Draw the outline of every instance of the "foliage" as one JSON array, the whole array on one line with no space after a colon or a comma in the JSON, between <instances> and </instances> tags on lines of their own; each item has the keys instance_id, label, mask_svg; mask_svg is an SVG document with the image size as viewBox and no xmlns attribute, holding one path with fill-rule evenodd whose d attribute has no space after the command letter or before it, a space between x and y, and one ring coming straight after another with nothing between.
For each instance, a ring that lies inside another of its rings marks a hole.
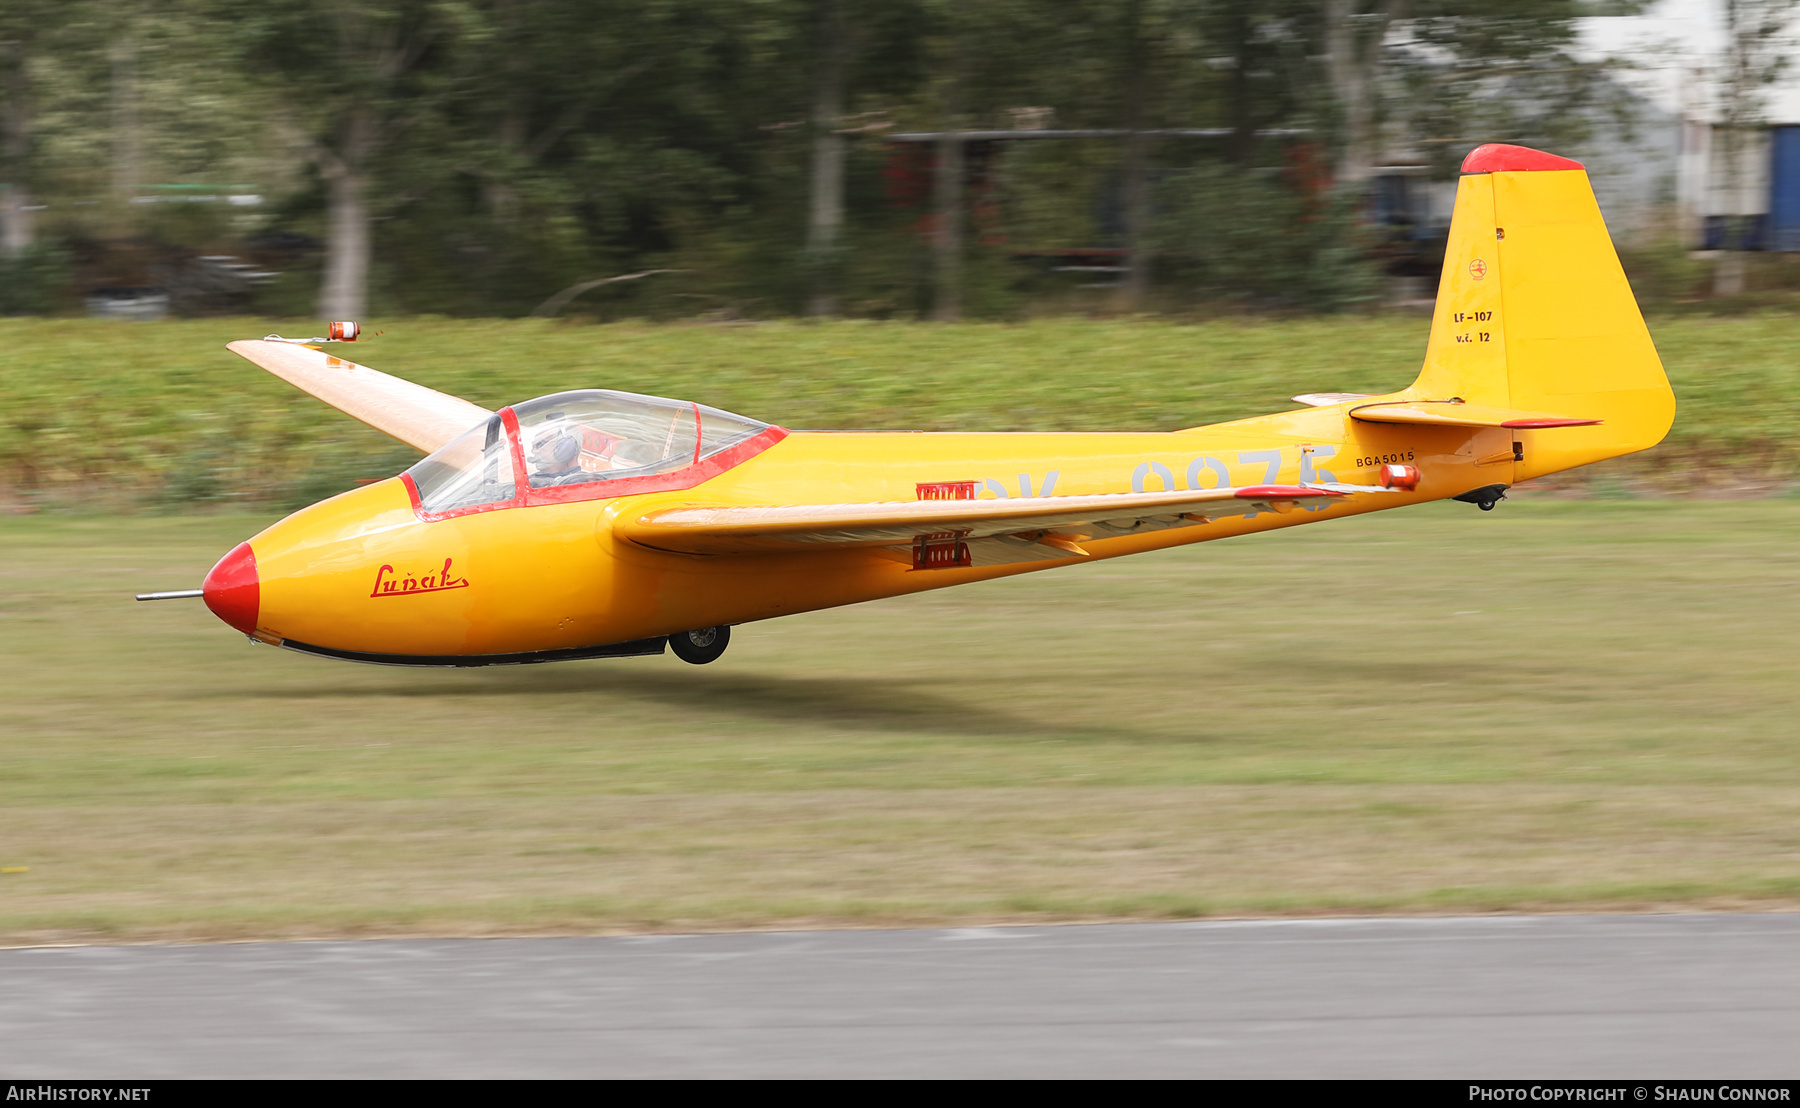
<instances>
[{"instance_id":1,"label":"foliage","mask_svg":"<svg viewBox=\"0 0 1800 1108\"><path fill-rule=\"evenodd\" d=\"M1410 133L1425 137L1440 171L1449 173L1471 145L1503 135L1505 141L1552 149L1585 139L1598 119L1618 111L1604 65L1582 58L1575 53L1575 19L1588 13L1580 0L1513 0L1499 5L1483 0L1425 0L1414 6L1401 38L1388 51L1397 87L1390 94L1390 114L1407 122Z\"/></svg>"},{"instance_id":2,"label":"foliage","mask_svg":"<svg viewBox=\"0 0 1800 1108\"><path fill-rule=\"evenodd\" d=\"M1620 251L1620 260L1640 304L1645 310L1667 309L1703 296L1712 274L1711 264L1703 259L1696 259L1680 238L1666 234L1636 247Z\"/></svg>"},{"instance_id":3,"label":"foliage","mask_svg":"<svg viewBox=\"0 0 1800 1108\"><path fill-rule=\"evenodd\" d=\"M1496 137L1555 146L1576 138L1608 109L1605 72L1570 52L1582 0L995 0L646 0L624 5L572 0L297 0L273 5L246 0L18 0L0 12L0 114L25 120L30 141L0 146L0 177L51 201L37 233L83 246L72 280L115 284L113 260L147 242L168 253L253 255L271 233L314 243L255 265L282 273L257 310L312 312L315 287L342 287L342 251L319 251L350 224L372 229L372 311L521 317L564 287L649 268L679 272L586 294L567 310L596 317L781 316L803 310L823 285L849 314L901 319L931 312L936 270L930 148L904 153L883 139L895 131L975 127L1218 128L1224 138L1001 143L973 158L963 264L964 308L986 318L1015 318L1054 303L1091 310L1108 302L1006 261L1071 248L1155 249L1163 308L1213 301L1336 309L1368 299L1373 280L1351 198L1320 206L1322 188L1347 146L1348 123L1420 146L1444 176L1473 141ZM845 221L829 248L810 246L813 154L825 126L845 142ZM242 185L262 206L201 208L151 186ZM839 104L819 84L833 58L843 64ZM1337 65L1333 30L1349 28L1354 65ZM1742 0L1758 11L1792 0Z\"/></svg>"},{"instance_id":4,"label":"foliage","mask_svg":"<svg viewBox=\"0 0 1800 1108\"><path fill-rule=\"evenodd\" d=\"M1417 317L1350 317L1191 324L1046 319L1021 325L863 323L654 326L639 321L592 327L560 321L391 320L369 328L386 332L355 355L381 369L493 408L570 387L608 387L689 398L792 427L860 427L941 430L1170 430L1283 409L1296 391L1388 391L1414 377L1428 325ZM417 455L221 350L227 340L268 333L274 323L240 319L142 325L38 320L0 320L0 495L44 505L299 504L405 468ZM1782 352L1800 342L1800 325L1789 312L1734 319L1660 319L1653 330L1682 406L1669 441L1636 464L1656 468L1662 487L1683 490L1748 471L1784 476L1800 469L1800 390Z\"/></svg>"},{"instance_id":5,"label":"foliage","mask_svg":"<svg viewBox=\"0 0 1800 1108\"><path fill-rule=\"evenodd\" d=\"M70 265L69 253L55 241L40 241L19 254L10 257L0 254L0 315L49 314L57 308L67 281Z\"/></svg>"},{"instance_id":6,"label":"foliage","mask_svg":"<svg viewBox=\"0 0 1800 1108\"><path fill-rule=\"evenodd\" d=\"M1167 215L1162 236L1169 268L1176 276L1214 298L1260 306L1312 312L1336 311L1372 301L1380 291L1379 274L1361 238L1354 199L1344 194L1312 196L1269 184L1270 173L1252 174L1230 166L1186 172L1164 182Z\"/></svg>"},{"instance_id":7,"label":"foliage","mask_svg":"<svg viewBox=\"0 0 1800 1108\"><path fill-rule=\"evenodd\" d=\"M1255 128L1293 127L1328 135L1332 110L1316 65L1319 18L1306 0L1168 0L951 3L946 0L660 0L598 6L576 0L311 0L270 6L238 0L168 0L153 6L89 0L67 8L32 62L42 74L32 180L91 207L90 215L55 206L65 234L97 243L154 233L198 253L243 253L245 235L265 228L331 240L346 174L359 180L373 228L375 310L522 316L564 286L649 267L682 270L679 278L610 289L579 306L665 315L720 311L768 316L798 311L808 287L829 280L850 312L883 316L915 315L930 307L930 196L894 199L887 130L1010 125L1025 105L1056 126L1229 126L1232 141L1160 147L1154 158L1235 194L1240 182L1211 168L1280 163L1280 153L1248 141ZM998 162L1003 182L969 231L968 309L1004 317L1021 311L1024 272L1003 262L1006 250L1052 236L1080 246L1108 245L1120 205L1120 143L1094 140L1055 151L1013 146ZM832 10L848 27L842 130L848 143L846 225L828 257L804 250L816 75ZM151 182L245 184L268 201L260 210L187 226L162 206L115 203ZM282 287L264 302L302 308L319 255L281 259ZM1337 250L1331 221L1283 249ZM1029 179L1045 152L1064 169L1054 190ZM1032 207L1033 199L1058 190L1087 202Z\"/></svg>"}]
</instances>

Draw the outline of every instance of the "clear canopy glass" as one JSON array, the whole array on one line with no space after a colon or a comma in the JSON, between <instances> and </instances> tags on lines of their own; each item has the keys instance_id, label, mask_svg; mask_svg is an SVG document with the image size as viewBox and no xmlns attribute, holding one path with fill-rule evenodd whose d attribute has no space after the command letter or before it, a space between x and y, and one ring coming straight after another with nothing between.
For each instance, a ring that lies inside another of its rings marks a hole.
<instances>
[{"instance_id":1,"label":"clear canopy glass","mask_svg":"<svg viewBox=\"0 0 1800 1108\"><path fill-rule=\"evenodd\" d=\"M695 463L764 430L766 424L694 403L610 390L578 390L540 398L515 406L529 483L533 489L593 483L676 470Z\"/></svg>"},{"instance_id":2,"label":"clear canopy glass","mask_svg":"<svg viewBox=\"0 0 1800 1108\"><path fill-rule=\"evenodd\" d=\"M767 424L694 403L608 390L578 390L539 398L514 407L528 483L534 489L593 484L622 478L670 472L694 464L767 429ZM407 471L418 489L422 510L429 513L453 512L514 500L518 481L509 438L498 414L439 449Z\"/></svg>"},{"instance_id":3,"label":"clear canopy glass","mask_svg":"<svg viewBox=\"0 0 1800 1108\"><path fill-rule=\"evenodd\" d=\"M511 500L516 495L516 480L510 445L500 415L495 415L420 461L407 471L418 489L422 510L435 513L458 510Z\"/></svg>"}]
</instances>

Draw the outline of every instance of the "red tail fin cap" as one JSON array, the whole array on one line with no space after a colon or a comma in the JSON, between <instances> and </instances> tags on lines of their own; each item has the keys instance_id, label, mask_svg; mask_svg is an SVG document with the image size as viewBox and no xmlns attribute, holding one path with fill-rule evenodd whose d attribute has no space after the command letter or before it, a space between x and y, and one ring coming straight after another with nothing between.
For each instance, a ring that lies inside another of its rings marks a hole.
<instances>
[{"instance_id":1,"label":"red tail fin cap","mask_svg":"<svg viewBox=\"0 0 1800 1108\"><path fill-rule=\"evenodd\" d=\"M206 576L202 585L203 601L214 614L228 625L246 634L255 632L260 603L260 586L255 558L249 543L245 541L218 562Z\"/></svg>"},{"instance_id":2,"label":"red tail fin cap","mask_svg":"<svg viewBox=\"0 0 1800 1108\"><path fill-rule=\"evenodd\" d=\"M1520 171L1572 170L1585 170L1582 163L1534 149L1509 144L1485 144L1474 149L1466 156L1460 171L1465 174Z\"/></svg>"}]
</instances>

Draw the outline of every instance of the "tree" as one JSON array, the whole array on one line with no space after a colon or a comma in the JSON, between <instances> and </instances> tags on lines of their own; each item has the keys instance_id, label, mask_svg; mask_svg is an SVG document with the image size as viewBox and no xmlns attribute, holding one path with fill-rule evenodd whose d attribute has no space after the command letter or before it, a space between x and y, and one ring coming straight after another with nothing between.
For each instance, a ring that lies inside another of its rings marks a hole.
<instances>
[{"instance_id":1,"label":"tree","mask_svg":"<svg viewBox=\"0 0 1800 1108\"><path fill-rule=\"evenodd\" d=\"M814 93L810 122L812 141L809 217L806 245L809 286L807 312L815 316L837 315L838 291L833 278L844 204L845 137L839 133L843 114L847 72L855 49L855 34L846 0L819 0L817 6Z\"/></svg>"},{"instance_id":2,"label":"tree","mask_svg":"<svg viewBox=\"0 0 1800 1108\"><path fill-rule=\"evenodd\" d=\"M1381 64L1395 80L1377 79L1376 93L1387 101L1378 106L1409 142L1421 142L1438 155L1442 169L1450 172L1468 148L1481 142L1501 140L1536 146L1566 145L1586 137L1603 100L1605 63L1581 59L1573 53L1577 17L1587 13L1580 0L1517 0L1498 6L1486 0L1413 0L1409 11L1397 10L1387 32Z\"/></svg>"},{"instance_id":3,"label":"tree","mask_svg":"<svg viewBox=\"0 0 1800 1108\"><path fill-rule=\"evenodd\" d=\"M1156 247L1152 176L1159 150L1167 148L1153 133L1159 129L1227 126L1234 133L1225 150L1242 170L1250 165L1256 130L1282 122L1288 112L1281 88L1288 77L1282 64L1270 64L1289 32L1286 3L1245 0L1079 0L1061 38L1065 73L1081 74L1062 94L1065 103L1079 96L1081 103L1061 110L1069 119L1126 132L1120 148L1119 193L1126 260L1113 305L1123 311L1139 310L1149 287ZM1198 149L1186 140L1183 157L1192 157Z\"/></svg>"},{"instance_id":4,"label":"tree","mask_svg":"<svg viewBox=\"0 0 1800 1108\"><path fill-rule=\"evenodd\" d=\"M1150 207L1148 173L1150 137L1144 133L1149 125L1150 102L1156 70L1152 56L1157 44L1145 0L1130 0L1119 5L1118 44L1122 98L1121 126L1126 132L1122 169L1124 210L1128 250L1124 276L1116 300L1121 310L1137 310L1148 286L1150 258L1147 239Z\"/></svg>"},{"instance_id":5,"label":"tree","mask_svg":"<svg viewBox=\"0 0 1800 1108\"><path fill-rule=\"evenodd\" d=\"M301 0L275 5L226 0L223 15L238 22L249 69L272 82L293 124L301 131L327 194L326 256L318 309L327 318L356 318L366 314L377 172L384 155L439 108L447 91L437 71L449 46L467 27L467 8L450 0Z\"/></svg>"},{"instance_id":6,"label":"tree","mask_svg":"<svg viewBox=\"0 0 1800 1108\"><path fill-rule=\"evenodd\" d=\"M1396 19L1404 18L1410 7L1408 0L1325 0L1325 38L1327 70L1341 113L1337 181L1344 186L1358 185L1367 179L1376 154L1378 103L1383 55L1389 28Z\"/></svg>"},{"instance_id":7,"label":"tree","mask_svg":"<svg viewBox=\"0 0 1800 1108\"><path fill-rule=\"evenodd\" d=\"M736 280L743 238L781 250L780 265L791 266L797 255L794 228L766 236L757 202L772 192L798 212L805 192L771 171L765 148L780 142L760 127L805 103L805 5L798 0L642 0L629 4L595 4L582 0L468 0L465 30L443 49L432 74L449 89L406 139L405 156L383 159L383 184L396 217L381 224L383 249L409 274L406 295L439 309L523 313L558 289L583 284L649 299L664 286L721 288ZM604 283L605 277L645 269L688 271L679 281ZM728 242L729 264L707 252ZM770 285L766 271L754 283L765 294Z\"/></svg>"},{"instance_id":8,"label":"tree","mask_svg":"<svg viewBox=\"0 0 1800 1108\"><path fill-rule=\"evenodd\" d=\"M34 177L32 159L32 128L34 112L34 92L30 62L39 34L35 19L36 11L9 8L0 44L0 132L0 253L7 257L21 256L33 243L31 189Z\"/></svg>"},{"instance_id":9,"label":"tree","mask_svg":"<svg viewBox=\"0 0 1800 1108\"><path fill-rule=\"evenodd\" d=\"M68 92L81 82L55 80L53 75L58 68L65 72L88 61L99 38L95 4L89 0L8 0L0 9L0 257L17 258L31 250L35 243L36 192L48 185L40 124L45 107L69 108Z\"/></svg>"},{"instance_id":10,"label":"tree","mask_svg":"<svg viewBox=\"0 0 1800 1108\"><path fill-rule=\"evenodd\" d=\"M979 5L950 0L933 0L926 6L925 67L919 83L917 114L944 135L934 150L932 259L933 271L932 319L948 321L960 318L963 309L964 181L968 169L966 144L949 135L982 120L997 126L1002 109L1013 105L1056 105L1069 90L1067 65L1071 57L1070 21L1081 19L1084 0L1052 0L1046 4L1022 0L993 0Z\"/></svg>"},{"instance_id":11,"label":"tree","mask_svg":"<svg viewBox=\"0 0 1800 1108\"><path fill-rule=\"evenodd\" d=\"M916 61L924 14L919 0L810 0L802 17L808 24L800 36L811 86L807 117L810 136L807 227L803 259L807 315L826 316L838 314L846 253L843 238L848 140L846 134L846 107L859 92L899 98L915 88L921 76Z\"/></svg>"}]
</instances>

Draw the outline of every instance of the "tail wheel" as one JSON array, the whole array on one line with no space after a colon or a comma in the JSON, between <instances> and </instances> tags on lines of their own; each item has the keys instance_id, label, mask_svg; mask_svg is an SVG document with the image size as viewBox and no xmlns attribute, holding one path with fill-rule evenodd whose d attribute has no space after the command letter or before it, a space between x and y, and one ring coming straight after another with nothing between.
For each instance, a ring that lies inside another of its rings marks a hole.
<instances>
[{"instance_id":1,"label":"tail wheel","mask_svg":"<svg viewBox=\"0 0 1800 1108\"><path fill-rule=\"evenodd\" d=\"M685 662L697 665L705 664L715 660L722 655L729 643L731 629L727 626L716 626L698 630L675 633L668 638L669 645L674 654Z\"/></svg>"},{"instance_id":2,"label":"tail wheel","mask_svg":"<svg viewBox=\"0 0 1800 1108\"><path fill-rule=\"evenodd\" d=\"M1504 499L1508 486L1503 484L1493 484L1469 491L1450 498L1456 501L1476 504L1483 511L1492 511L1500 500Z\"/></svg>"}]
</instances>

